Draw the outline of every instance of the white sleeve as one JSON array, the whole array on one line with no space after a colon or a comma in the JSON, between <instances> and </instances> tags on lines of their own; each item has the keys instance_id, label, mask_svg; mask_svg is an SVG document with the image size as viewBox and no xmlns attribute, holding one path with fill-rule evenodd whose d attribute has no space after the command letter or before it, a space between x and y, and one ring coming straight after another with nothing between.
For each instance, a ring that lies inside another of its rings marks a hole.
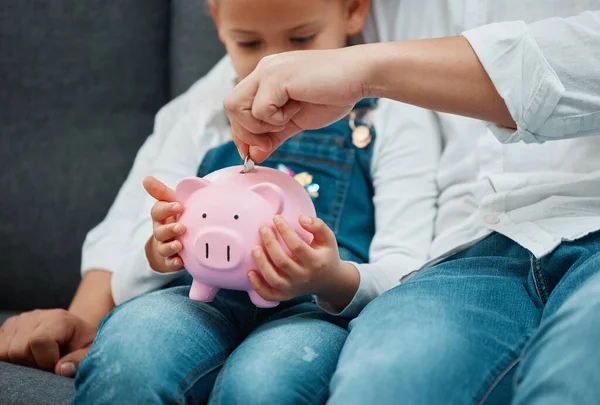
<instances>
[{"instance_id":1,"label":"white sleeve","mask_svg":"<svg viewBox=\"0 0 600 405\"><path fill-rule=\"evenodd\" d=\"M128 246L130 250L123 255L118 265L120 271L113 274L111 283L113 298L116 304L120 303L146 292L159 288L179 277L183 271L163 274L156 272L150 267L145 254L145 245L152 233L152 223L150 215L150 210L156 201L144 191L142 197L137 201L133 227L128 237ZM211 148L221 143L221 138L223 134L218 126L208 126L202 116L200 123L195 117L190 117L177 124L169 138L163 145L160 153L156 155L154 163L144 175L152 175L173 190L182 178L196 175L199 165L207 151ZM204 115L210 119L210 112L198 112L198 115ZM198 131L202 132L200 136L196 135Z\"/></svg>"},{"instance_id":2,"label":"white sleeve","mask_svg":"<svg viewBox=\"0 0 600 405\"><path fill-rule=\"evenodd\" d=\"M600 11L589 11L571 18L551 18L527 25L523 22L507 22L491 24L467 31L463 33L475 51L499 93L504 99L513 118L517 124L517 131L490 124L490 128L501 142L538 142L592 135L600 135Z\"/></svg>"},{"instance_id":3,"label":"white sleeve","mask_svg":"<svg viewBox=\"0 0 600 405\"><path fill-rule=\"evenodd\" d=\"M185 93L162 108L156 116L154 131L138 152L132 168L107 215L101 223L89 232L83 245L81 271L83 275L90 269L100 269L113 272L111 284L114 302L118 304L139 294L162 286L180 274L163 275L151 270L145 256L144 245L152 233L150 210L155 200L148 196L142 185L143 178L151 174L173 188L182 177L195 175L200 161L208 149L220 141L216 132L209 130L197 136L204 126L224 126L223 121L215 120L215 112L221 108L221 101L233 85L231 79L233 72L229 58L225 56L207 75L196 83Z\"/></svg>"},{"instance_id":4,"label":"white sleeve","mask_svg":"<svg viewBox=\"0 0 600 405\"><path fill-rule=\"evenodd\" d=\"M174 189L179 181L185 177L195 176L199 166L207 151L223 142L227 126L226 116L222 111L221 104L217 102L212 109L194 112L179 121L170 133L168 141L163 144L152 165L144 175L154 176L170 188ZM136 205L136 212L132 229L129 235L129 250L118 264L119 272L113 274L111 283L113 298L116 304L121 303L140 294L160 288L180 276L184 270L165 274L156 272L150 267L145 254L145 246L152 233L152 224L150 213L152 207L156 201L144 191L143 195Z\"/></svg>"},{"instance_id":5,"label":"white sleeve","mask_svg":"<svg viewBox=\"0 0 600 405\"><path fill-rule=\"evenodd\" d=\"M372 174L375 193L373 200L375 208L375 234L370 246L370 262L365 264L352 263L360 273L360 285L350 304L341 311L336 311L326 303L318 300L319 305L329 313L351 317L355 316L370 302L379 295L398 284L403 276L421 267L427 261L427 255L433 236L438 191L436 180L437 169L441 151L441 139L438 121L434 113L428 110L388 100L380 100L380 106L375 112L376 140L372 164Z\"/></svg>"},{"instance_id":6,"label":"white sleeve","mask_svg":"<svg viewBox=\"0 0 600 405\"><path fill-rule=\"evenodd\" d=\"M105 218L86 235L82 250L81 273L83 277L88 270L99 269L115 273L119 271L119 265L129 249L130 235L132 234L139 211L139 203L145 198L146 193L142 186L143 178L151 173L157 157L161 150L173 126L185 113L189 95L185 93L163 107L156 115L154 126L154 133L148 137L137 153L132 167L125 181L119 191ZM201 84L202 80L197 83Z\"/></svg>"},{"instance_id":7,"label":"white sleeve","mask_svg":"<svg viewBox=\"0 0 600 405\"><path fill-rule=\"evenodd\" d=\"M137 205L145 192L141 185L142 179L150 170L153 164L153 160L160 149L163 140L157 133L148 137L138 152L131 170L126 180L120 189L116 198L103 221L90 231L88 233L83 244L82 253L81 271L82 277L88 270L99 269L114 272L118 269L118 264L126 252L134 222L138 212Z\"/></svg>"}]
</instances>

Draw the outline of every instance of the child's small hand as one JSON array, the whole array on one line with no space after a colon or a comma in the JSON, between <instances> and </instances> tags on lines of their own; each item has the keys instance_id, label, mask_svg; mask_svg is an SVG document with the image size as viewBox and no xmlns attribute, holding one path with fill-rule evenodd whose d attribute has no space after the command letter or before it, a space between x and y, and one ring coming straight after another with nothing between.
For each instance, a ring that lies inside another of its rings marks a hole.
<instances>
[{"instance_id":1,"label":"child's small hand","mask_svg":"<svg viewBox=\"0 0 600 405\"><path fill-rule=\"evenodd\" d=\"M177 215L181 214L183 210L181 203L177 202L175 198L175 192L157 179L153 177L146 177L143 182L144 187L149 194L157 200L151 211L151 215L153 222L153 235L146 244L146 253L150 266L156 271L163 273L176 271L181 269L183 265L182 259L178 255L183 249L182 243L174 238L184 234L186 230L184 225L176 222Z\"/></svg>"},{"instance_id":2,"label":"child's small hand","mask_svg":"<svg viewBox=\"0 0 600 405\"><path fill-rule=\"evenodd\" d=\"M340 259L335 235L322 220L316 218L300 217L299 224L315 237L310 245L303 241L281 216L276 216L273 221L284 242L295 258L290 257L279 242L270 227L263 225L260 230L266 253L261 246L254 247L252 253L260 274L252 270L248 276L253 289L263 298L270 301L283 301L307 294L314 294L336 307L344 307L350 302L358 287L360 279L358 271L354 266Z\"/></svg>"}]
</instances>

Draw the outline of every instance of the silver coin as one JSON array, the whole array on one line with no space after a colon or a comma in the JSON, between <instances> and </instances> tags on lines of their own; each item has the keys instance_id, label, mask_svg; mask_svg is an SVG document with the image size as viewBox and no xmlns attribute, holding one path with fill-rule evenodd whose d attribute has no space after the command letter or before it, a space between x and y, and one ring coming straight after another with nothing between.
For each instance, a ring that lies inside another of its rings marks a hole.
<instances>
[{"instance_id":1,"label":"silver coin","mask_svg":"<svg viewBox=\"0 0 600 405\"><path fill-rule=\"evenodd\" d=\"M247 173L251 171L253 169L255 164L250 157L249 153L244 160L244 163L242 173Z\"/></svg>"}]
</instances>

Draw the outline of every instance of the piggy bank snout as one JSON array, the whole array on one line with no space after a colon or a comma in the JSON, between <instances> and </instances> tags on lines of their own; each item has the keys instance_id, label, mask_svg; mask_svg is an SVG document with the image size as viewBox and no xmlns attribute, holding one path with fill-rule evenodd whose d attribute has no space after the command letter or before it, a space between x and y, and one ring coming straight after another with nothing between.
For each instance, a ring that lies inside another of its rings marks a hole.
<instances>
[{"instance_id":1,"label":"piggy bank snout","mask_svg":"<svg viewBox=\"0 0 600 405\"><path fill-rule=\"evenodd\" d=\"M229 270L238 266L241 262L246 249L240 235L231 229L218 227L212 227L199 232L196 239L196 258L205 267L217 270Z\"/></svg>"}]
</instances>

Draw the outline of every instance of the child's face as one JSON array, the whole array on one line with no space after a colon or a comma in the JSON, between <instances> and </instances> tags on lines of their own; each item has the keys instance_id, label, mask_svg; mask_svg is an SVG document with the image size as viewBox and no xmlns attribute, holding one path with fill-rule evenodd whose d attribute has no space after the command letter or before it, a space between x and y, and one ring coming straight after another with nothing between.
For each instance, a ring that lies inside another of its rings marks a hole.
<instances>
[{"instance_id":1,"label":"child's face","mask_svg":"<svg viewBox=\"0 0 600 405\"><path fill-rule=\"evenodd\" d=\"M358 34L362 29L368 10L369 0L211 0L209 4L219 33L219 37L227 49L239 79L246 77L255 67L261 58L272 54L296 50L341 48L345 46L347 37Z\"/></svg>"}]
</instances>

